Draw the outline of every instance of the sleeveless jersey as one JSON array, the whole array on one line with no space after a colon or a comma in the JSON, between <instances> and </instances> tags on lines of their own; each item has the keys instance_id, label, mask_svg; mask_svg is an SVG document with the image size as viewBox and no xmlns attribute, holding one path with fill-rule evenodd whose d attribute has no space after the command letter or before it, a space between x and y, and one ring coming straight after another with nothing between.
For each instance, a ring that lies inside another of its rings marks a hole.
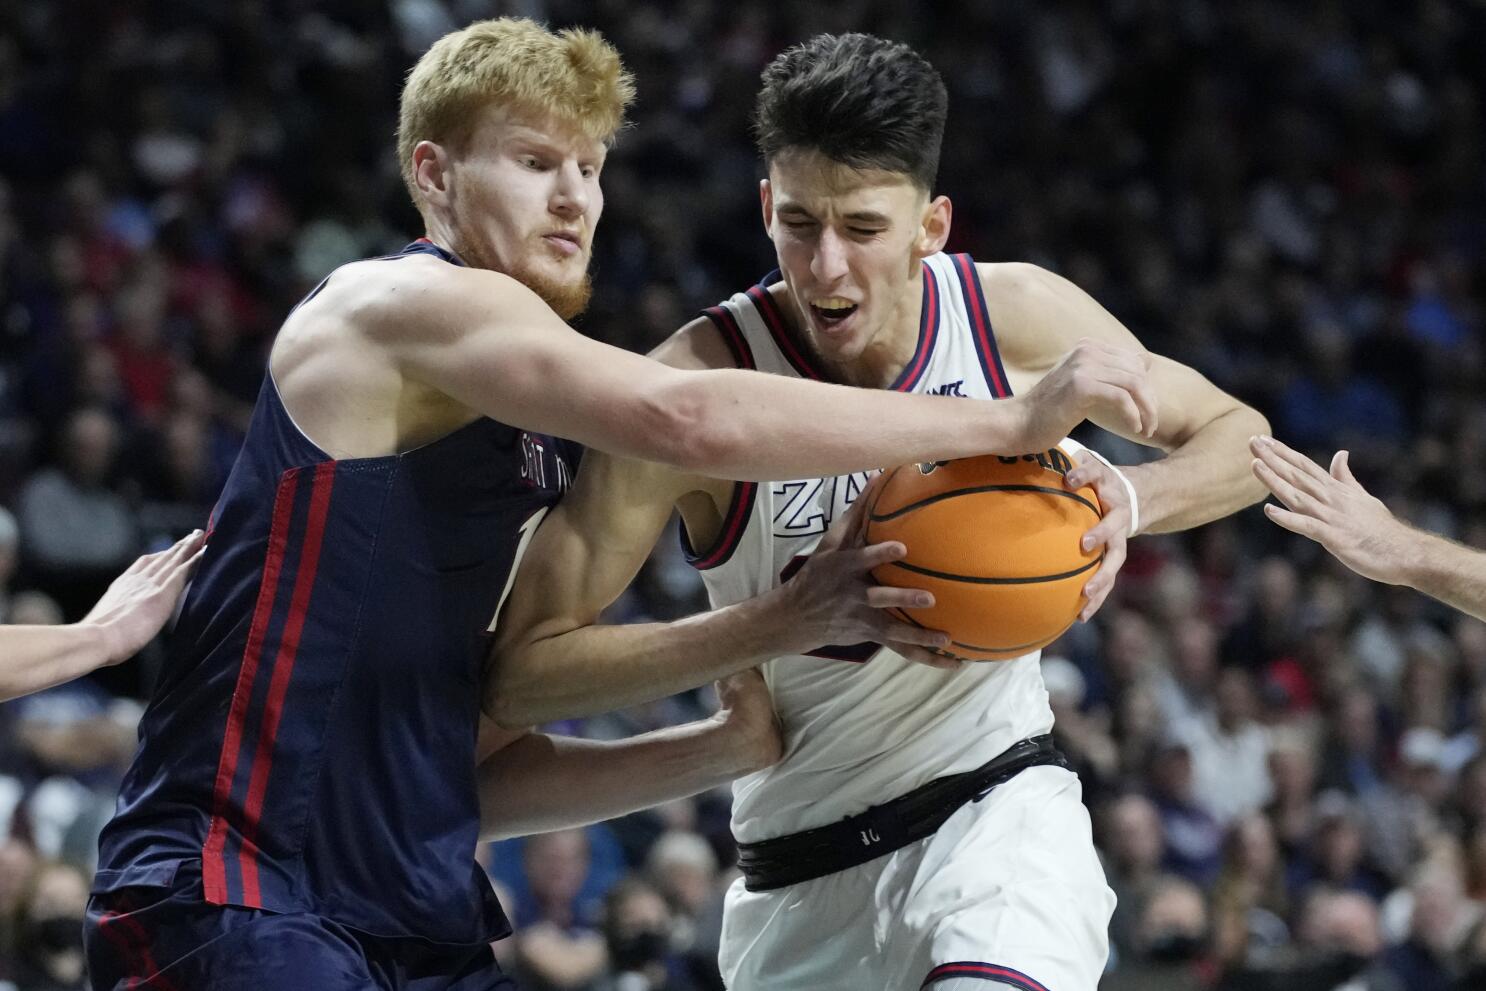
<instances>
[{"instance_id":1,"label":"sleeveless jersey","mask_svg":"<svg viewBox=\"0 0 1486 991\"><path fill-rule=\"evenodd\" d=\"M336 461L313 444L290 419L270 374L266 375L246 439L209 524L207 548L168 643L167 660L141 724L139 750L122 785L116 815L103 831L95 891L134 885L170 885L179 866L198 861L207 902L282 912L311 912L373 935L421 937L446 944L477 944L510 932L484 871L475 863L479 818L474 765L483 661L494 619L520 549L570 476L561 443L483 417L416 450L391 456ZM427 253L457 265L456 258L424 240L379 263Z\"/></svg>"},{"instance_id":2,"label":"sleeveless jersey","mask_svg":"<svg viewBox=\"0 0 1486 991\"><path fill-rule=\"evenodd\" d=\"M762 666L785 736L784 757L777 765L734 782L733 829L738 841L753 842L828 824L904 794L936 777L973 769L1022 739L1050 731L1053 721L1041 677L1038 652L1005 662L965 664L960 671L944 671L911 662L885 648L869 644L822 648L809 656L787 655ZM830 478L738 484L715 546L687 555L700 571L714 607L749 599L783 582L802 565L828 527L855 499L868 482L867 472ZM923 306L916 350L892 388L898 391L994 400L1011 394L973 261L968 256L939 254L925 260ZM791 333L773 297L760 284L705 312L729 344L738 366L797 377L822 378L810 354Z\"/></svg>"}]
</instances>

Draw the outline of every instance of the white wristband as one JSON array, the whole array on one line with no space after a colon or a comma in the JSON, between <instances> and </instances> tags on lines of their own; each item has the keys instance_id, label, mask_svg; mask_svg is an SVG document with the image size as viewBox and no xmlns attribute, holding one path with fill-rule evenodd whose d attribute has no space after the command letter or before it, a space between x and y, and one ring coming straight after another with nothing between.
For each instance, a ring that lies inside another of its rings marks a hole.
<instances>
[{"instance_id":1,"label":"white wristband","mask_svg":"<svg viewBox=\"0 0 1486 991\"><path fill-rule=\"evenodd\" d=\"M1114 465L1099 452L1070 438L1066 438L1058 445L1071 453L1086 452L1104 464L1118 477L1125 487L1130 505L1130 527L1126 537L1134 537L1139 531L1139 509L1138 498L1134 485L1120 468Z\"/></svg>"}]
</instances>

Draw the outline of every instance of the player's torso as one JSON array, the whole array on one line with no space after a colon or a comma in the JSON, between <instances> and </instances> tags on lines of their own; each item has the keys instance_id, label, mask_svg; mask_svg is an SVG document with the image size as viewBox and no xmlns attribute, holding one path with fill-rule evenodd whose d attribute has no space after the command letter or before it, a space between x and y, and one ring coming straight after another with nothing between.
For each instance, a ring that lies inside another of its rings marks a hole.
<instances>
[{"instance_id":1,"label":"player's torso","mask_svg":"<svg viewBox=\"0 0 1486 991\"><path fill-rule=\"evenodd\" d=\"M785 757L779 765L736 782L734 789L734 830L740 841L754 841L828 823L904 793L933 778L978 766L1020 739L1047 731L1052 721L1035 654L1007 662L968 665L958 672L917 665L874 645L838 645L807 656L789 655L768 662L763 669L785 732ZM799 568L828 528L866 486L867 474L736 486L716 544L694 557L715 606L740 601L781 583ZM968 256L937 255L928 258L918 348L894 387L899 391L993 400L1009 394L974 267ZM807 355L788 334L782 315L766 290L756 286L708 312L742 364L778 374L820 378Z\"/></svg>"},{"instance_id":2,"label":"player's torso","mask_svg":"<svg viewBox=\"0 0 1486 991\"><path fill-rule=\"evenodd\" d=\"M502 923L487 890L469 872L479 819L472 771L486 639L520 547L569 481L573 467L561 443L483 418L416 450L388 457L332 460L298 430L268 377L242 450L212 516L207 550L170 641L169 657L141 727L142 747L122 787L118 817L105 829L100 864L104 884L155 876L180 860L200 858L208 901L327 914L367 931L476 942Z\"/></svg>"}]
</instances>

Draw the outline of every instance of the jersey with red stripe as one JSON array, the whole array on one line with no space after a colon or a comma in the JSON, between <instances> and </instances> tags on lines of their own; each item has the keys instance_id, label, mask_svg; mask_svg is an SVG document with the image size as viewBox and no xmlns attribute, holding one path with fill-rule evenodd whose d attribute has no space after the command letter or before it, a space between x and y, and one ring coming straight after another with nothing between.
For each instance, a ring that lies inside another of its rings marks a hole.
<instances>
[{"instance_id":1,"label":"jersey with red stripe","mask_svg":"<svg viewBox=\"0 0 1486 991\"><path fill-rule=\"evenodd\" d=\"M294 425L270 376L266 376L245 442L211 519L207 549L168 644L167 660L141 725L141 746L122 786L116 815L102 833L97 889L170 884L180 864L198 860L209 903L323 915L367 933L474 944L505 934L510 929L475 855L479 818L474 765L483 659L500 602L525 542L567 483L573 454L564 443L483 418L415 450L392 456L335 461ZM419 253L458 261L428 242L416 242L384 264Z\"/></svg>"},{"instance_id":2,"label":"jersey with red stripe","mask_svg":"<svg viewBox=\"0 0 1486 991\"><path fill-rule=\"evenodd\" d=\"M734 785L733 830L739 841L752 842L828 824L905 793L935 777L976 768L1022 739L1050 731L1052 721L1036 653L1005 662L968 665L963 671L947 672L910 662L888 649L865 644L836 646L771 660L762 667L786 736L784 757L776 766L737 780ZM868 482L867 473L737 486L716 545L688 556L700 570L714 607L759 595L790 577ZM992 400L1010 395L974 262L966 255L936 254L923 262L923 303L916 351L891 388L898 391ZM783 375L824 378L764 284L760 284L707 311L740 365Z\"/></svg>"}]
</instances>

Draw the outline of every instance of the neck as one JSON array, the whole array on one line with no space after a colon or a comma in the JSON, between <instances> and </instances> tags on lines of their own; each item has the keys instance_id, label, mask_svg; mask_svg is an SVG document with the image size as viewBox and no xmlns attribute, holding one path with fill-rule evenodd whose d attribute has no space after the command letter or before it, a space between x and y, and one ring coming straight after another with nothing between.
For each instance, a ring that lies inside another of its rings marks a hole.
<instances>
[{"instance_id":1,"label":"neck","mask_svg":"<svg viewBox=\"0 0 1486 991\"><path fill-rule=\"evenodd\" d=\"M792 295L786 292L780 294L789 327L796 339L809 349L821 370L833 381L858 387L887 388L898 379L916 353L921 323L924 287L923 264L915 258L913 271L907 285L894 302L883 326L858 356L846 361L834 361L819 352L805 330L808 321L797 309Z\"/></svg>"}]
</instances>

